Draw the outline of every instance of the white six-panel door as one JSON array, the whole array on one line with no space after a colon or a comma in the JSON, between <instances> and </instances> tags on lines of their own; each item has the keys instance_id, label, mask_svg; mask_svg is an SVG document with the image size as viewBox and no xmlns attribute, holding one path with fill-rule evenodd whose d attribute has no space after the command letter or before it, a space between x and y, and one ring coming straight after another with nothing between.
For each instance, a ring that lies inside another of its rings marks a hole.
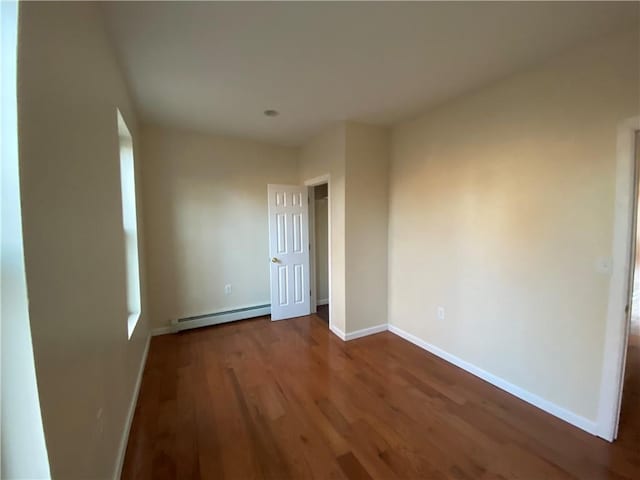
<instances>
[{"instance_id":1,"label":"white six-panel door","mask_svg":"<svg viewBox=\"0 0 640 480\"><path fill-rule=\"evenodd\" d=\"M271 309L272 321L306 315L310 314L309 251L308 224L308 199L307 188L302 186L276 185L268 185L269 245L270 259Z\"/></svg>"}]
</instances>

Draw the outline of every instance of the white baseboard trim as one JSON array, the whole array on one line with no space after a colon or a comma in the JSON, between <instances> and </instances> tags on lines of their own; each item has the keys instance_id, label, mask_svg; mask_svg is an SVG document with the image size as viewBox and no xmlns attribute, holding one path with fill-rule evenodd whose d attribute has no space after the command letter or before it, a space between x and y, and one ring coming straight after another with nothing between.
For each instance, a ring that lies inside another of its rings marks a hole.
<instances>
[{"instance_id":1,"label":"white baseboard trim","mask_svg":"<svg viewBox=\"0 0 640 480\"><path fill-rule=\"evenodd\" d=\"M316 305L319 306L324 305L328 305L329 303L329 299L327 298L328 299L323 299L317 300Z\"/></svg>"},{"instance_id":2,"label":"white baseboard trim","mask_svg":"<svg viewBox=\"0 0 640 480\"><path fill-rule=\"evenodd\" d=\"M166 326L164 327L158 327L151 329L151 336L156 336L168 334L176 333L177 330L172 326Z\"/></svg>"},{"instance_id":3,"label":"white baseboard trim","mask_svg":"<svg viewBox=\"0 0 640 480\"><path fill-rule=\"evenodd\" d=\"M330 330L343 341L348 341L371 335L382 332L387 331L388 327L387 323L363 329L348 333L343 332L343 331L334 325L330 323Z\"/></svg>"},{"instance_id":4,"label":"white baseboard trim","mask_svg":"<svg viewBox=\"0 0 640 480\"><path fill-rule=\"evenodd\" d=\"M345 334L345 341L348 341L375 334L389 330L388 329L388 325L386 324L379 325L358 330Z\"/></svg>"},{"instance_id":5,"label":"white baseboard trim","mask_svg":"<svg viewBox=\"0 0 640 480\"><path fill-rule=\"evenodd\" d=\"M114 480L120 480L130 432L140 389L150 344L151 336L146 339L146 343L139 368L135 385L126 420L125 428L123 432L120 444L114 476Z\"/></svg>"},{"instance_id":6,"label":"white baseboard trim","mask_svg":"<svg viewBox=\"0 0 640 480\"><path fill-rule=\"evenodd\" d=\"M345 341L346 339L345 333L340 329L334 325L330 323L329 327L330 331L331 331L342 340Z\"/></svg>"},{"instance_id":7,"label":"white baseboard trim","mask_svg":"<svg viewBox=\"0 0 640 480\"><path fill-rule=\"evenodd\" d=\"M393 325L389 325L388 330L423 349L464 370L532 405L554 416L591 434L596 435L597 426L595 422L572 412L530 392L488 372L439 348L424 341L414 335L407 332Z\"/></svg>"}]
</instances>

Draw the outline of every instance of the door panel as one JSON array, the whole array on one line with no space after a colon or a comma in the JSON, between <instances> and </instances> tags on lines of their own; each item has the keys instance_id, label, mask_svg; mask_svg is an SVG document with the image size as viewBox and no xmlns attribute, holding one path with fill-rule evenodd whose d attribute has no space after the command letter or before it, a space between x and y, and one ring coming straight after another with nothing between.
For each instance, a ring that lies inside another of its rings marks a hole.
<instances>
[{"instance_id":1,"label":"door panel","mask_svg":"<svg viewBox=\"0 0 640 480\"><path fill-rule=\"evenodd\" d=\"M306 187L282 185L268 185L269 237L271 292L271 309L272 321L310 314L309 257L308 222L308 200Z\"/></svg>"}]
</instances>

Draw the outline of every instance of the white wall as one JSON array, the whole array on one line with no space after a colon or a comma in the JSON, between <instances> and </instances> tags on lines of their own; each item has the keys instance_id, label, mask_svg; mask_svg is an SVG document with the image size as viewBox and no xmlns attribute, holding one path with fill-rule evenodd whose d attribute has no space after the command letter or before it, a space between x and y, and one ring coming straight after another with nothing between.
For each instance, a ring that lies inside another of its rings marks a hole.
<instances>
[{"instance_id":1,"label":"white wall","mask_svg":"<svg viewBox=\"0 0 640 480\"><path fill-rule=\"evenodd\" d=\"M0 376L1 431L0 478L9 480L18 478L41 479L50 477L48 458L45 441L37 386L28 308L28 302L25 273L19 183L16 72L17 48L18 2L0 2L0 78L0 105L1 109L0 134L0 158L1 162L0 185L1 221L0 232L1 273L0 284L1 369Z\"/></svg>"},{"instance_id":2,"label":"white wall","mask_svg":"<svg viewBox=\"0 0 640 480\"><path fill-rule=\"evenodd\" d=\"M639 113L638 32L604 40L451 102L399 126L393 130L390 191L389 262L389 322L445 351L587 419L595 421L599 394L609 277L595 271L596 258L611 256L616 152L616 127L620 122ZM445 321L435 319L438 305L446 308Z\"/></svg>"},{"instance_id":3,"label":"white wall","mask_svg":"<svg viewBox=\"0 0 640 480\"><path fill-rule=\"evenodd\" d=\"M143 183L150 314L155 327L167 326L170 320L240 307L270 303L267 198L267 183L297 184L297 149L222 136L206 135L152 126L143 126L142 133ZM232 284L232 293L225 296L224 287Z\"/></svg>"},{"instance_id":4,"label":"white wall","mask_svg":"<svg viewBox=\"0 0 640 480\"><path fill-rule=\"evenodd\" d=\"M315 224L315 253L316 293L318 302L327 301L329 297L328 282L328 222L328 198L319 199L315 198L315 214L314 218Z\"/></svg>"},{"instance_id":5,"label":"white wall","mask_svg":"<svg viewBox=\"0 0 640 480\"><path fill-rule=\"evenodd\" d=\"M123 80L105 33L97 5L92 3L22 2L20 8L18 87L20 165L25 261L34 354L42 414L52 476L61 479L112 478L116 471L127 417L148 336L145 308L131 340L127 340L127 316L125 258L121 202L118 135L116 109L121 110L133 136L134 146L137 141L136 121Z\"/></svg>"}]
</instances>

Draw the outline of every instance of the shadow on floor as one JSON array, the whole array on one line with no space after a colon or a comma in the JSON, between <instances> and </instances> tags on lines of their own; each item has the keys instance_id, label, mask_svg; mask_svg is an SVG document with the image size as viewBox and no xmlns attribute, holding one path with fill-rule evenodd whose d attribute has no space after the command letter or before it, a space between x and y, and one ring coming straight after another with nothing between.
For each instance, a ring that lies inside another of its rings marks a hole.
<instances>
[{"instance_id":1,"label":"shadow on floor","mask_svg":"<svg viewBox=\"0 0 640 480\"><path fill-rule=\"evenodd\" d=\"M326 322L328 325L329 321L329 305L319 305L321 306L317 306L317 310L316 315Z\"/></svg>"}]
</instances>

